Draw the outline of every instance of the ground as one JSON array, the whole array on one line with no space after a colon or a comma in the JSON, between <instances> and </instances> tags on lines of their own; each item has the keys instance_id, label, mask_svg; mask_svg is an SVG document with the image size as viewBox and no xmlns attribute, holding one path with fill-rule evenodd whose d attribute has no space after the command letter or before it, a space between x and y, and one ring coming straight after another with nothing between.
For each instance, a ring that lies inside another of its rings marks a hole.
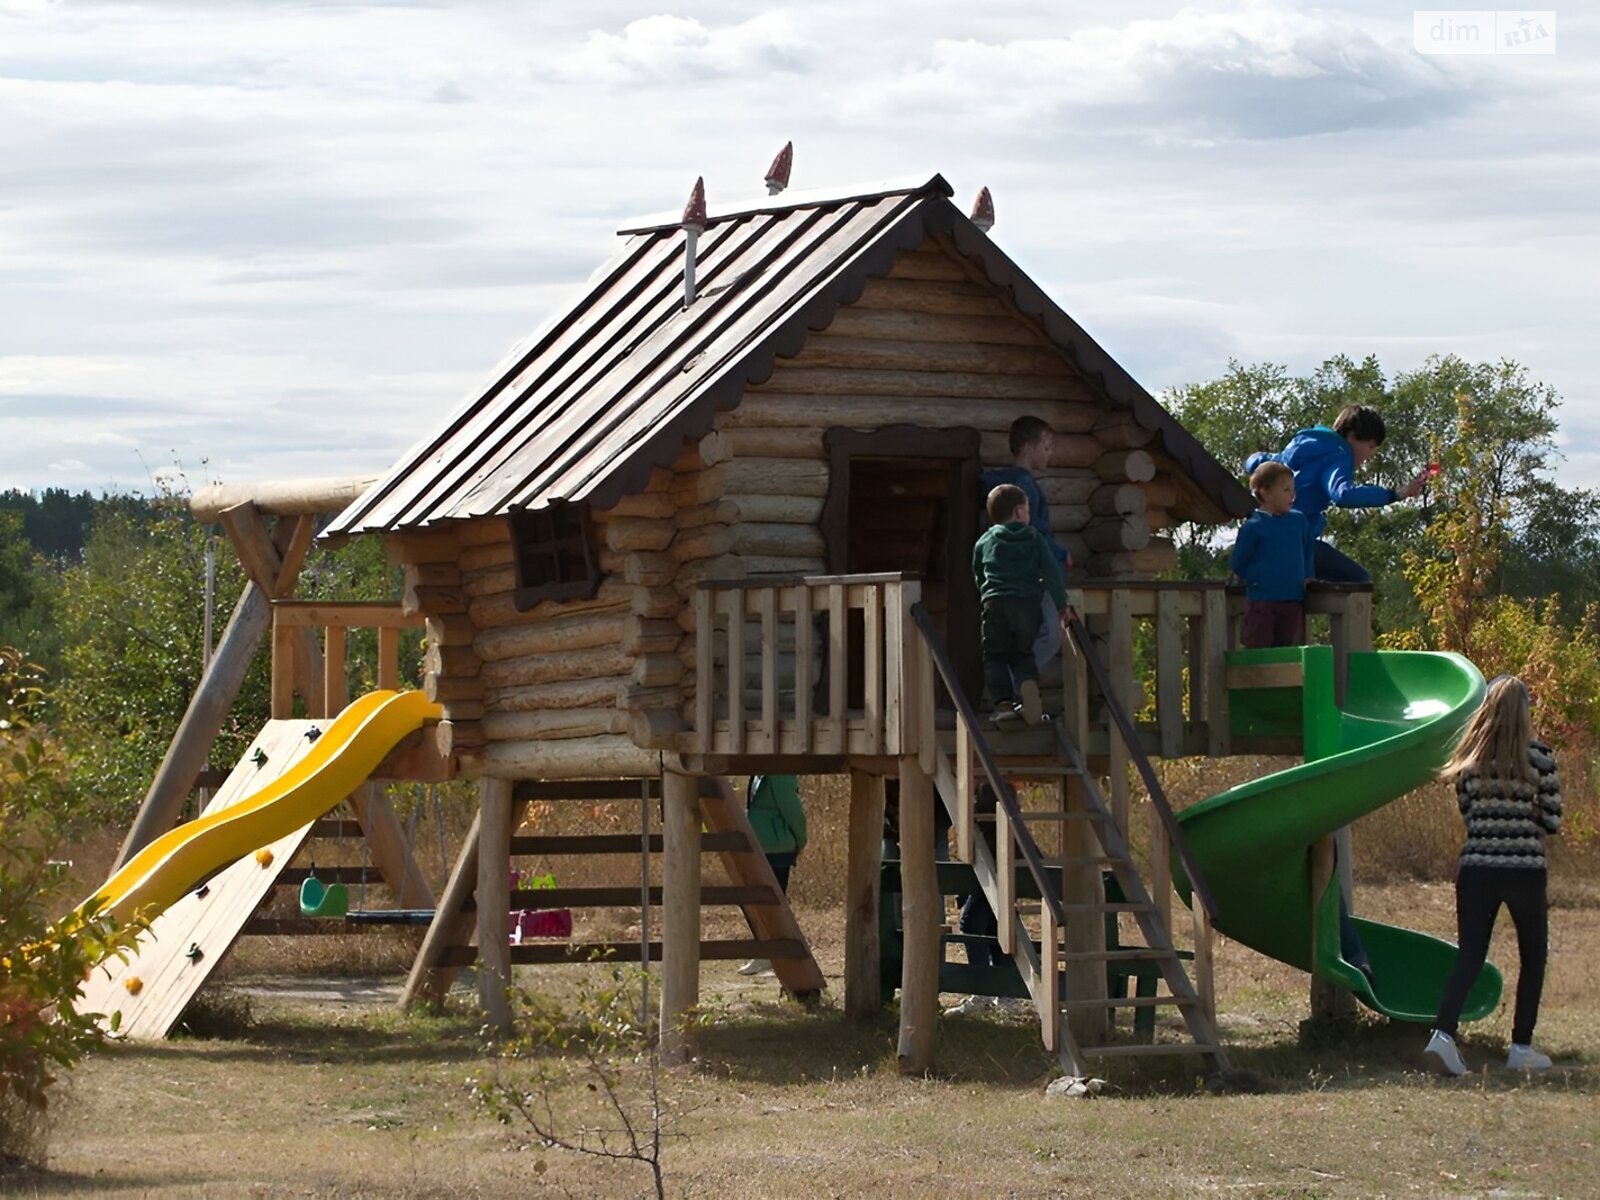
<instances>
[{"instance_id":1,"label":"ground","mask_svg":"<svg viewBox=\"0 0 1600 1200\"><path fill-rule=\"evenodd\" d=\"M1427 1072L1420 1052L1426 1031L1367 1019L1344 1036L1301 1040L1305 978L1227 942L1219 955L1219 1004L1234 1063L1259 1079L1261 1094L1207 1094L1196 1069L1171 1062L1134 1077L1115 1069L1101 1099L1046 1101L1041 1093L1054 1072L1030 1021L952 1016L941 1022L939 1078L902 1080L893 1067L893 1015L864 1028L838 1014L841 918L837 909L801 911L830 979L831 1002L813 1016L779 1002L773 982L741 979L730 964L708 964L703 973L713 1018L701 1034L699 1063L667 1077L666 1097L689 1110L664 1155L669 1196L901 1195L1146 1197L1593 1196L1600 1142L1600 902L1569 886L1567 905L1552 914L1552 960L1539 1039L1561 1066L1546 1077L1516 1077L1502 1070L1509 1013L1468 1029L1464 1048L1477 1075L1446 1081ZM0 1180L0 1192L44 1196L385 1196L636 1195L650 1187L646 1170L538 1148L481 1114L472 1081L494 1070L465 1005L439 1019L405 1020L386 1005L398 982L362 980L358 985L235 976L230 988L249 997L252 1022L230 1035L113 1049L79 1069L54 1133L49 1170ZM1363 889L1361 910L1439 933L1452 928L1451 888L1411 884ZM586 966L526 972L523 983L570 997ZM1515 978L1514 937L1503 922L1492 955ZM586 1104L582 1089L562 1101Z\"/></svg>"}]
</instances>

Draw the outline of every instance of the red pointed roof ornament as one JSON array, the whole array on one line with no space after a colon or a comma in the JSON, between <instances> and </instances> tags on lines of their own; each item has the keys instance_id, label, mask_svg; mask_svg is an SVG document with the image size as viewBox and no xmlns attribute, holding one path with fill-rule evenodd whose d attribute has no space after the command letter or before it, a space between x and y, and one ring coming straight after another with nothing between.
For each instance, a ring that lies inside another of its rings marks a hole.
<instances>
[{"instance_id":1,"label":"red pointed roof ornament","mask_svg":"<svg viewBox=\"0 0 1600 1200\"><path fill-rule=\"evenodd\" d=\"M776 194L784 190L789 185L793 159L793 143L789 140L779 152L766 172L765 181L769 194Z\"/></svg>"},{"instance_id":2,"label":"red pointed roof ornament","mask_svg":"<svg viewBox=\"0 0 1600 1200\"><path fill-rule=\"evenodd\" d=\"M682 229L703 232L707 225L707 210L703 177L697 177L680 223Z\"/></svg>"},{"instance_id":3,"label":"red pointed roof ornament","mask_svg":"<svg viewBox=\"0 0 1600 1200\"><path fill-rule=\"evenodd\" d=\"M991 229L995 222L995 211L992 197L989 190L985 185L979 192L969 215L972 222L977 228L985 232Z\"/></svg>"}]
</instances>

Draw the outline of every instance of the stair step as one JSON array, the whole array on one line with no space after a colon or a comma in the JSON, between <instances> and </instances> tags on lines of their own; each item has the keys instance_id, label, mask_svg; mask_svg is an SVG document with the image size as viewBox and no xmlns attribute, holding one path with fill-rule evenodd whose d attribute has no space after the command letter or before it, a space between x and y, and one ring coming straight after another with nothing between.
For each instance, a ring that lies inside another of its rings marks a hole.
<instances>
[{"instance_id":1,"label":"stair step","mask_svg":"<svg viewBox=\"0 0 1600 1200\"><path fill-rule=\"evenodd\" d=\"M1176 950L1141 947L1128 949L1066 952L1058 956L1061 961L1134 961L1138 960L1157 961L1176 958Z\"/></svg>"},{"instance_id":2,"label":"stair step","mask_svg":"<svg viewBox=\"0 0 1600 1200\"><path fill-rule=\"evenodd\" d=\"M1056 811L1024 810L1019 814L1024 821L1071 821L1076 820L1099 821L1107 819L1107 815L1085 811L1076 811L1066 812ZM980 823L993 823L996 819L994 815L985 813L976 815L976 820Z\"/></svg>"},{"instance_id":3,"label":"stair step","mask_svg":"<svg viewBox=\"0 0 1600 1200\"><path fill-rule=\"evenodd\" d=\"M613 854L637 856L640 852L641 835L637 833L515 836L510 840L510 854L514 856L596 855ZM727 850L741 851L751 849L742 832L701 832L701 848L703 852ZM649 848L652 853L661 853L663 846L663 834L653 832L649 837Z\"/></svg>"},{"instance_id":4,"label":"stair step","mask_svg":"<svg viewBox=\"0 0 1600 1200\"><path fill-rule=\"evenodd\" d=\"M1063 1008L1152 1008L1162 1006L1188 1006L1196 1004L1198 1000L1170 995L1150 997L1065 1000L1060 1002Z\"/></svg>"},{"instance_id":5,"label":"stair step","mask_svg":"<svg viewBox=\"0 0 1600 1200\"><path fill-rule=\"evenodd\" d=\"M1060 909L1066 913L1128 913L1155 912L1154 906L1130 902L1104 902L1100 903L1062 904Z\"/></svg>"},{"instance_id":6,"label":"stair step","mask_svg":"<svg viewBox=\"0 0 1600 1200\"><path fill-rule=\"evenodd\" d=\"M525 943L509 947L511 963L519 965L547 965L592 961L637 962L641 961L641 945L635 940L626 942L591 942L575 943L560 941ZM809 952L803 939L779 939L706 940L700 944L700 961L764 958L771 960L807 958ZM478 947L457 945L444 950L440 957L441 966L472 966L478 960ZM651 962L662 962L662 945L653 941L650 950Z\"/></svg>"},{"instance_id":7,"label":"stair step","mask_svg":"<svg viewBox=\"0 0 1600 1200\"><path fill-rule=\"evenodd\" d=\"M1079 1052L1083 1057L1131 1057L1164 1055L1213 1054L1218 1053L1219 1047L1210 1043L1157 1043L1087 1047L1080 1047Z\"/></svg>"},{"instance_id":8,"label":"stair step","mask_svg":"<svg viewBox=\"0 0 1600 1200\"><path fill-rule=\"evenodd\" d=\"M1047 868L1073 866L1106 865L1126 865L1123 859L1107 855L1091 855L1089 856L1071 856L1055 858L1043 859L1042 864ZM1025 860L1018 859L1018 865L1022 866Z\"/></svg>"}]
</instances>

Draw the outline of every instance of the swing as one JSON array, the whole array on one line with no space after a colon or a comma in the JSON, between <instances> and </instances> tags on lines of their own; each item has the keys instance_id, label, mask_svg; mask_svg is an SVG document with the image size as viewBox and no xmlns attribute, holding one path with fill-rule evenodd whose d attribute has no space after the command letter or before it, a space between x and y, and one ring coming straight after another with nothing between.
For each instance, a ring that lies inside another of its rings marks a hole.
<instances>
[{"instance_id":1,"label":"swing","mask_svg":"<svg viewBox=\"0 0 1600 1200\"><path fill-rule=\"evenodd\" d=\"M302 915L308 917L334 920L346 918L348 912L348 890L342 882L335 882L331 885L325 885L315 875L315 868L313 863L309 874L302 884L299 895L299 904Z\"/></svg>"},{"instance_id":2,"label":"swing","mask_svg":"<svg viewBox=\"0 0 1600 1200\"><path fill-rule=\"evenodd\" d=\"M364 825L362 839L363 851L357 908L343 915L347 923L363 925L429 925L434 917L434 909L367 909L365 904L368 866L371 856L370 832ZM405 837L408 856L414 845L416 822L416 813L415 809Z\"/></svg>"},{"instance_id":3,"label":"swing","mask_svg":"<svg viewBox=\"0 0 1600 1200\"><path fill-rule=\"evenodd\" d=\"M349 909L348 890L343 882L337 881L328 886L316 877L314 861L309 868L307 877L302 883L299 894L299 908L304 917L333 920L346 919ZM342 863L342 848L340 858Z\"/></svg>"}]
</instances>

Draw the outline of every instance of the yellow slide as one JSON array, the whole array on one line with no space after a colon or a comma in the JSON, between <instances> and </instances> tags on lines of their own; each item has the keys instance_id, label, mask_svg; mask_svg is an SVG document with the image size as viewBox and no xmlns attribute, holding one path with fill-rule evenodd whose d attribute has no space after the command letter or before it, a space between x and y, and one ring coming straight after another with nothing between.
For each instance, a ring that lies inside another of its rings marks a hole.
<instances>
[{"instance_id":1,"label":"yellow slide","mask_svg":"<svg viewBox=\"0 0 1600 1200\"><path fill-rule=\"evenodd\" d=\"M109 879L79 910L97 902L121 924L138 915L147 919L159 913L199 882L224 866L288 834L327 813L364 782L387 755L405 737L443 714L421 691L375 691L351 703L333 722L298 763L258 792L221 811L189 822L150 843Z\"/></svg>"}]
</instances>

